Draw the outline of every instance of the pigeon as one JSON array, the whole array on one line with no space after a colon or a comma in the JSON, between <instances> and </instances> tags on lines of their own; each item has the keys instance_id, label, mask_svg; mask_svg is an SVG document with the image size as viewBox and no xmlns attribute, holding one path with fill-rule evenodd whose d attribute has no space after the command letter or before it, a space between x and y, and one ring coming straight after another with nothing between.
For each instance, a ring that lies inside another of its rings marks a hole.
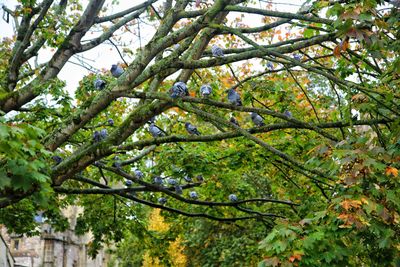
<instances>
[{"instance_id":1,"label":"pigeon","mask_svg":"<svg viewBox=\"0 0 400 267\"><path fill-rule=\"evenodd\" d=\"M99 90L103 90L105 88L106 84L107 83L103 80L99 78L98 78L94 81L94 85L95 89Z\"/></svg>"},{"instance_id":2,"label":"pigeon","mask_svg":"<svg viewBox=\"0 0 400 267\"><path fill-rule=\"evenodd\" d=\"M103 163L99 161L96 161L92 164L97 167L101 167L105 165Z\"/></svg>"},{"instance_id":3,"label":"pigeon","mask_svg":"<svg viewBox=\"0 0 400 267\"><path fill-rule=\"evenodd\" d=\"M107 120L107 122L109 126L113 126L114 124L114 120L110 118L110 119Z\"/></svg>"},{"instance_id":4,"label":"pigeon","mask_svg":"<svg viewBox=\"0 0 400 267\"><path fill-rule=\"evenodd\" d=\"M275 69L274 68L274 66L272 62L268 62L267 64L267 68L269 68L271 70Z\"/></svg>"},{"instance_id":5,"label":"pigeon","mask_svg":"<svg viewBox=\"0 0 400 267\"><path fill-rule=\"evenodd\" d=\"M179 195L183 194L183 190L181 186L180 185L176 185L175 188L175 190L176 194L180 194Z\"/></svg>"},{"instance_id":6,"label":"pigeon","mask_svg":"<svg viewBox=\"0 0 400 267\"><path fill-rule=\"evenodd\" d=\"M294 54L293 57L296 61L301 61L301 55L297 54Z\"/></svg>"},{"instance_id":7,"label":"pigeon","mask_svg":"<svg viewBox=\"0 0 400 267\"><path fill-rule=\"evenodd\" d=\"M127 179L125 182L125 185L128 187L132 186L133 182L132 181Z\"/></svg>"},{"instance_id":8,"label":"pigeon","mask_svg":"<svg viewBox=\"0 0 400 267\"><path fill-rule=\"evenodd\" d=\"M238 199L236 195L234 194L230 194L229 197L228 197L231 202L235 202L239 200Z\"/></svg>"},{"instance_id":9,"label":"pigeon","mask_svg":"<svg viewBox=\"0 0 400 267\"><path fill-rule=\"evenodd\" d=\"M174 44L173 48L174 46L174 50L178 50L180 48L180 44Z\"/></svg>"},{"instance_id":10,"label":"pigeon","mask_svg":"<svg viewBox=\"0 0 400 267\"><path fill-rule=\"evenodd\" d=\"M283 114L284 115L289 118L292 118L292 113L290 111L286 110L285 110Z\"/></svg>"},{"instance_id":11,"label":"pigeon","mask_svg":"<svg viewBox=\"0 0 400 267\"><path fill-rule=\"evenodd\" d=\"M189 94L188 88L184 82L176 82L170 89L169 91L172 98L182 97L184 96L188 96Z\"/></svg>"},{"instance_id":12,"label":"pigeon","mask_svg":"<svg viewBox=\"0 0 400 267\"><path fill-rule=\"evenodd\" d=\"M167 180L168 184L173 185L177 185L177 181L174 179L170 178Z\"/></svg>"},{"instance_id":13,"label":"pigeon","mask_svg":"<svg viewBox=\"0 0 400 267\"><path fill-rule=\"evenodd\" d=\"M121 161L120 161L118 156L116 156L114 157L114 161L112 165L112 166L118 169L122 168L121 167Z\"/></svg>"},{"instance_id":14,"label":"pigeon","mask_svg":"<svg viewBox=\"0 0 400 267\"><path fill-rule=\"evenodd\" d=\"M210 85L208 84L204 84L206 85L202 85L200 88L200 93L202 97L206 98L210 96L212 92L212 89Z\"/></svg>"},{"instance_id":15,"label":"pigeon","mask_svg":"<svg viewBox=\"0 0 400 267\"><path fill-rule=\"evenodd\" d=\"M57 165L61 163L63 159L59 156L56 155L51 158L56 162L56 166Z\"/></svg>"},{"instance_id":16,"label":"pigeon","mask_svg":"<svg viewBox=\"0 0 400 267\"><path fill-rule=\"evenodd\" d=\"M184 178L185 181L189 183L192 182L192 178L188 177L190 176L185 175Z\"/></svg>"},{"instance_id":17,"label":"pigeon","mask_svg":"<svg viewBox=\"0 0 400 267\"><path fill-rule=\"evenodd\" d=\"M121 76L124 72L124 70L119 65L113 64L110 70L112 75L117 78Z\"/></svg>"},{"instance_id":18,"label":"pigeon","mask_svg":"<svg viewBox=\"0 0 400 267\"><path fill-rule=\"evenodd\" d=\"M186 122L185 125L185 127L188 133L192 135L200 135L200 133L195 126L188 122Z\"/></svg>"},{"instance_id":19,"label":"pigeon","mask_svg":"<svg viewBox=\"0 0 400 267\"><path fill-rule=\"evenodd\" d=\"M93 141L95 142L99 142L101 140L101 136L99 131L94 131L93 136Z\"/></svg>"},{"instance_id":20,"label":"pigeon","mask_svg":"<svg viewBox=\"0 0 400 267\"><path fill-rule=\"evenodd\" d=\"M134 169L134 173L136 177L136 178L141 179L145 176L144 175L140 170L136 169L135 171Z\"/></svg>"},{"instance_id":21,"label":"pigeon","mask_svg":"<svg viewBox=\"0 0 400 267\"><path fill-rule=\"evenodd\" d=\"M262 117L258 114L255 112L251 112L251 118L253 122L255 125L261 127L259 126L264 126L265 124Z\"/></svg>"},{"instance_id":22,"label":"pigeon","mask_svg":"<svg viewBox=\"0 0 400 267\"><path fill-rule=\"evenodd\" d=\"M197 181L200 182L204 182L204 179L202 175L197 175L199 176L196 176Z\"/></svg>"},{"instance_id":23,"label":"pigeon","mask_svg":"<svg viewBox=\"0 0 400 267\"><path fill-rule=\"evenodd\" d=\"M189 192L189 196L194 199L197 199L198 198L198 194L194 191L190 191L192 192Z\"/></svg>"},{"instance_id":24,"label":"pigeon","mask_svg":"<svg viewBox=\"0 0 400 267\"><path fill-rule=\"evenodd\" d=\"M151 123L148 129L149 129L149 131L154 138L161 137L161 136L165 136L165 133L157 126L153 123Z\"/></svg>"},{"instance_id":25,"label":"pigeon","mask_svg":"<svg viewBox=\"0 0 400 267\"><path fill-rule=\"evenodd\" d=\"M154 184L161 185L163 184L163 181L161 177L160 176L156 176L155 178L154 176L153 182L154 180Z\"/></svg>"},{"instance_id":26,"label":"pigeon","mask_svg":"<svg viewBox=\"0 0 400 267\"><path fill-rule=\"evenodd\" d=\"M241 103L240 95L233 89L229 89L228 92L228 101L232 104L238 106L242 106L242 101Z\"/></svg>"},{"instance_id":27,"label":"pigeon","mask_svg":"<svg viewBox=\"0 0 400 267\"><path fill-rule=\"evenodd\" d=\"M230 121L232 124L236 124L235 125L240 127L240 126L237 120L232 116L230 117Z\"/></svg>"},{"instance_id":28,"label":"pigeon","mask_svg":"<svg viewBox=\"0 0 400 267\"><path fill-rule=\"evenodd\" d=\"M223 50L221 48L214 44L215 45L212 45L211 51L213 56L216 57L223 57L224 55Z\"/></svg>"},{"instance_id":29,"label":"pigeon","mask_svg":"<svg viewBox=\"0 0 400 267\"><path fill-rule=\"evenodd\" d=\"M100 132L100 139L102 140L106 138L107 138L108 133L106 129L102 129Z\"/></svg>"},{"instance_id":30,"label":"pigeon","mask_svg":"<svg viewBox=\"0 0 400 267\"><path fill-rule=\"evenodd\" d=\"M167 203L167 199L163 197L159 197L161 198L158 198L158 202L162 205L166 204Z\"/></svg>"}]
</instances>

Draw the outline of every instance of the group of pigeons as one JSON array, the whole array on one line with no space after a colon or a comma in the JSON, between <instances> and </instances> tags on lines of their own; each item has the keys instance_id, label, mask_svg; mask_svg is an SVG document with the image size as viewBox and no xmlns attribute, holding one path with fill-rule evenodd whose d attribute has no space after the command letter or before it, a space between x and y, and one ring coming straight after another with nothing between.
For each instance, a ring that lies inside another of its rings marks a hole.
<instances>
[{"instance_id":1,"label":"group of pigeons","mask_svg":"<svg viewBox=\"0 0 400 267\"><path fill-rule=\"evenodd\" d=\"M181 195L183 194L183 189L176 179L170 178L163 178L160 176L155 176L153 179L153 184L160 186L164 186L164 180L166 180L166 182L169 186L173 186L176 194ZM140 170L137 169L133 171L137 179L143 179L144 175ZM198 193L195 191L191 191L190 190L189 195L190 198L195 200L199 198ZM238 197L234 194L229 194L228 198L231 202L235 202L238 201ZM163 197L159 197L161 198L158 198L158 202L162 205L166 204L167 202L167 198ZM188 183L194 182L192 178L186 175L182 178ZM196 175L196 181L200 183L204 182L204 179L202 175L198 175L197 177ZM133 183L130 179L126 179L125 184L127 187L131 187Z\"/></svg>"},{"instance_id":2,"label":"group of pigeons","mask_svg":"<svg viewBox=\"0 0 400 267\"><path fill-rule=\"evenodd\" d=\"M175 98L189 96L189 91L186 84L182 81L178 81L170 88L169 93L171 98ZM230 104L237 106L242 106L241 98L234 88L227 90L227 99ZM150 124L148 129L150 133L154 138L166 136L166 132L157 126L155 125L154 118L149 121ZM258 127L265 126L264 120L260 115L255 112L251 112L250 116L253 123ZM212 89L209 84L205 84L200 87L200 96L207 99L212 93ZM95 131L93 135L93 139L95 142L99 142L107 137L107 129L103 129L100 131ZM113 64L110 70L112 76L117 78L121 76L124 72L123 68L119 65ZM185 126L186 131L191 135L201 135L196 126L186 121ZM167 183L175 188L175 192L178 194L182 194L183 190L176 180L168 177ZM223 50L216 45L212 45L211 52L214 57L223 57L224 55ZM98 77L94 82L95 89L102 90L106 87L106 82ZM162 186L164 182L160 176L154 176L153 183L157 185ZM196 191L189 191L189 198L196 199L199 197ZM145 175L139 170L135 170L134 173L137 178L142 179ZM238 201L236 194L230 194L228 198L232 202ZM162 197L157 200L162 205L166 204L167 198ZM238 121L232 116L229 121L239 127ZM132 186L133 182L127 179L125 185L128 187ZM189 183L192 182L191 178L185 175L184 180ZM286 110L283 114L288 117L292 117L292 114ZM203 182L203 177L200 175L196 177L198 182ZM112 126L114 123L112 119L108 119L108 124ZM115 168L121 165L118 165L119 160L115 160L114 164ZM273 70L273 65L271 64L267 66ZM296 60L300 60L297 57Z\"/></svg>"}]
</instances>

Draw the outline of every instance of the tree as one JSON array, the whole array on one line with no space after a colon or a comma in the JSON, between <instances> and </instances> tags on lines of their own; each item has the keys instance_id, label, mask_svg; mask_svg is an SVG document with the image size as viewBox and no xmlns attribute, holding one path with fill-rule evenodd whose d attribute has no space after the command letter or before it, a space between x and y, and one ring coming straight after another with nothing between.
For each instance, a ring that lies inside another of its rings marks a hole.
<instances>
[{"instance_id":1,"label":"tree","mask_svg":"<svg viewBox=\"0 0 400 267\"><path fill-rule=\"evenodd\" d=\"M79 217L76 232L92 231L94 238L91 248L92 254L105 242L123 240L128 229L137 234L142 233L149 207L161 209L175 230L174 235L185 230L188 243L197 233L184 228L182 216L207 219L230 224L225 230L241 229L245 236L237 236L234 240L266 237L261 245L262 265L291 265L314 266L394 264L399 251L399 106L399 1L310 1L296 13L274 11L262 1L258 3L236 0L159 2L151 0L110 15L104 0L91 0L84 6L78 1L44 1L22 1L15 10L3 7L5 13L16 19L16 36L11 39L3 39L1 44L0 97L1 120L0 221L16 232L33 233L34 223L22 223L18 217L31 218L40 209L50 221L62 229L67 225L59 210L67 205L81 205L85 210ZM110 73L108 69L96 70L82 56L80 64L93 73L85 75L71 98L58 76L68 61L107 42L117 49L123 62ZM140 22L155 29L146 45L139 33L136 39L134 34ZM254 26L245 24L244 16L259 17L262 22ZM198 89L208 83L213 93L205 98ZM51 58L42 64L34 60L43 53L51 53ZM123 32L130 33L129 46L120 35ZM200 227L197 220L188 220L187 226ZM132 50L131 43L141 44L136 51ZM246 225L254 225L254 232L249 232ZM123 67L122 75L114 70ZM213 240L210 234L202 240ZM135 168L145 173L142 178ZM236 246L231 255L241 250ZM244 256L249 263L255 260Z\"/></svg>"}]
</instances>

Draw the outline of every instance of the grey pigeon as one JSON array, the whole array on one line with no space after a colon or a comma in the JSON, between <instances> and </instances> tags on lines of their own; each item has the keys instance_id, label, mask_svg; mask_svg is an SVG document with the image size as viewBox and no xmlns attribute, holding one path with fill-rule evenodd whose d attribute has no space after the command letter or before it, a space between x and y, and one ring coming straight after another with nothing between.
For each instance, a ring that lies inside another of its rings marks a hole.
<instances>
[{"instance_id":1,"label":"grey pigeon","mask_svg":"<svg viewBox=\"0 0 400 267\"><path fill-rule=\"evenodd\" d=\"M157 126L153 123L151 123L149 127L149 131L154 138L156 138L161 136L165 136L165 133Z\"/></svg>"},{"instance_id":2,"label":"grey pigeon","mask_svg":"<svg viewBox=\"0 0 400 267\"><path fill-rule=\"evenodd\" d=\"M189 183L192 182L192 178L188 177L190 176L185 175L184 178L185 181Z\"/></svg>"},{"instance_id":3,"label":"grey pigeon","mask_svg":"<svg viewBox=\"0 0 400 267\"><path fill-rule=\"evenodd\" d=\"M253 122L255 125L261 127L259 126L264 126L265 124L262 117L258 114L255 112L251 112L251 118Z\"/></svg>"},{"instance_id":4,"label":"grey pigeon","mask_svg":"<svg viewBox=\"0 0 400 267\"><path fill-rule=\"evenodd\" d=\"M117 78L121 76L124 72L124 70L119 65L113 64L110 70L112 75L115 77L117 77Z\"/></svg>"},{"instance_id":5,"label":"grey pigeon","mask_svg":"<svg viewBox=\"0 0 400 267\"><path fill-rule=\"evenodd\" d=\"M199 176L196 176L198 182L204 182L204 179L202 175L197 175Z\"/></svg>"},{"instance_id":6,"label":"grey pigeon","mask_svg":"<svg viewBox=\"0 0 400 267\"><path fill-rule=\"evenodd\" d=\"M168 184L173 185L177 185L177 181L175 179L169 178L167 181Z\"/></svg>"},{"instance_id":7,"label":"grey pigeon","mask_svg":"<svg viewBox=\"0 0 400 267\"><path fill-rule=\"evenodd\" d=\"M167 199L163 197L159 197L161 198L158 198L158 202L162 205L166 204L167 203Z\"/></svg>"},{"instance_id":8,"label":"grey pigeon","mask_svg":"<svg viewBox=\"0 0 400 267\"><path fill-rule=\"evenodd\" d=\"M210 85L208 84L204 84L206 85L202 85L200 88L200 93L202 97L206 98L210 96L212 92L212 89Z\"/></svg>"},{"instance_id":9,"label":"grey pigeon","mask_svg":"<svg viewBox=\"0 0 400 267\"><path fill-rule=\"evenodd\" d=\"M100 132L100 139L102 140L106 138L107 138L108 133L106 129L102 129Z\"/></svg>"},{"instance_id":10,"label":"grey pigeon","mask_svg":"<svg viewBox=\"0 0 400 267\"><path fill-rule=\"evenodd\" d=\"M294 54L293 57L296 61L301 61L301 55L297 54Z\"/></svg>"},{"instance_id":11,"label":"grey pigeon","mask_svg":"<svg viewBox=\"0 0 400 267\"><path fill-rule=\"evenodd\" d=\"M187 86L184 82L176 82L170 89L170 96L173 98L181 97L190 95L189 94L189 92Z\"/></svg>"},{"instance_id":12,"label":"grey pigeon","mask_svg":"<svg viewBox=\"0 0 400 267\"><path fill-rule=\"evenodd\" d=\"M114 165L112 166L118 169L122 168L121 167L121 162L118 156L115 156L114 159L114 161L112 165Z\"/></svg>"},{"instance_id":13,"label":"grey pigeon","mask_svg":"<svg viewBox=\"0 0 400 267\"><path fill-rule=\"evenodd\" d=\"M286 110L285 110L283 114L287 117L290 118L292 118L292 113L290 111Z\"/></svg>"},{"instance_id":14,"label":"grey pigeon","mask_svg":"<svg viewBox=\"0 0 400 267\"><path fill-rule=\"evenodd\" d=\"M56 162L56 165L60 164L62 162L62 158L59 156L56 155L51 158Z\"/></svg>"},{"instance_id":15,"label":"grey pigeon","mask_svg":"<svg viewBox=\"0 0 400 267\"><path fill-rule=\"evenodd\" d=\"M186 122L185 125L185 127L188 133L192 135L200 135L200 133L195 126L188 122Z\"/></svg>"},{"instance_id":16,"label":"grey pigeon","mask_svg":"<svg viewBox=\"0 0 400 267\"><path fill-rule=\"evenodd\" d=\"M268 62L267 65L267 67L271 70L275 69L274 68L274 66L272 62Z\"/></svg>"},{"instance_id":17,"label":"grey pigeon","mask_svg":"<svg viewBox=\"0 0 400 267\"><path fill-rule=\"evenodd\" d=\"M233 89L229 89L228 92L228 101L232 104L238 106L242 106L242 101L241 103L240 95Z\"/></svg>"},{"instance_id":18,"label":"grey pigeon","mask_svg":"<svg viewBox=\"0 0 400 267\"><path fill-rule=\"evenodd\" d=\"M180 44L174 44L173 48L174 46L174 50L176 50L180 48Z\"/></svg>"},{"instance_id":19,"label":"grey pigeon","mask_svg":"<svg viewBox=\"0 0 400 267\"><path fill-rule=\"evenodd\" d=\"M105 88L106 84L106 82L99 78L98 78L94 81L94 85L95 89L99 90L103 90Z\"/></svg>"},{"instance_id":20,"label":"grey pigeon","mask_svg":"<svg viewBox=\"0 0 400 267\"><path fill-rule=\"evenodd\" d=\"M125 185L128 187L132 186L133 182L132 181L127 179L125 182Z\"/></svg>"},{"instance_id":21,"label":"grey pigeon","mask_svg":"<svg viewBox=\"0 0 400 267\"><path fill-rule=\"evenodd\" d=\"M240 126L237 120L232 116L231 115L230 120L231 123L237 125L235 126Z\"/></svg>"},{"instance_id":22,"label":"grey pigeon","mask_svg":"<svg viewBox=\"0 0 400 267\"><path fill-rule=\"evenodd\" d=\"M238 199L236 195L234 194L230 194L229 197L228 197L231 202L235 202L239 200Z\"/></svg>"},{"instance_id":23,"label":"grey pigeon","mask_svg":"<svg viewBox=\"0 0 400 267\"><path fill-rule=\"evenodd\" d=\"M111 126L115 125L114 124L114 120L110 118L110 119L107 120L107 123Z\"/></svg>"},{"instance_id":24,"label":"grey pigeon","mask_svg":"<svg viewBox=\"0 0 400 267\"><path fill-rule=\"evenodd\" d=\"M105 165L103 163L99 161L96 161L92 164L97 167L101 167Z\"/></svg>"},{"instance_id":25,"label":"grey pigeon","mask_svg":"<svg viewBox=\"0 0 400 267\"><path fill-rule=\"evenodd\" d=\"M183 194L183 190L181 186L180 185L176 185L175 188L175 190L176 194L180 194L179 195Z\"/></svg>"},{"instance_id":26,"label":"grey pigeon","mask_svg":"<svg viewBox=\"0 0 400 267\"><path fill-rule=\"evenodd\" d=\"M154 184L161 185L163 184L163 181L161 177L160 176L156 176L155 178L154 176L153 182L154 180Z\"/></svg>"},{"instance_id":27,"label":"grey pigeon","mask_svg":"<svg viewBox=\"0 0 400 267\"><path fill-rule=\"evenodd\" d=\"M212 44L211 51L213 56L216 57L223 57L224 55L223 50L221 48L214 44L213 46Z\"/></svg>"},{"instance_id":28,"label":"grey pigeon","mask_svg":"<svg viewBox=\"0 0 400 267\"><path fill-rule=\"evenodd\" d=\"M93 136L93 141L95 142L99 142L101 140L101 136L99 131L94 131Z\"/></svg>"},{"instance_id":29,"label":"grey pigeon","mask_svg":"<svg viewBox=\"0 0 400 267\"><path fill-rule=\"evenodd\" d=\"M136 169L135 171L134 169L134 173L136 177L136 178L141 179L145 176L144 175L140 170Z\"/></svg>"},{"instance_id":30,"label":"grey pigeon","mask_svg":"<svg viewBox=\"0 0 400 267\"><path fill-rule=\"evenodd\" d=\"M194 199L197 199L198 198L198 194L194 191L190 191L192 192L189 192L189 196Z\"/></svg>"}]
</instances>

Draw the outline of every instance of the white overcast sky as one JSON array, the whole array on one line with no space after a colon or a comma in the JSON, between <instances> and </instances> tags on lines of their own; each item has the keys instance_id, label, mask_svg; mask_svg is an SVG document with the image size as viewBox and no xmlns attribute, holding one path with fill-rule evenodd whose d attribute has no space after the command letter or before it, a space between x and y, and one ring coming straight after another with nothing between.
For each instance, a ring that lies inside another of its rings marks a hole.
<instances>
[{"instance_id":1,"label":"white overcast sky","mask_svg":"<svg viewBox=\"0 0 400 267\"><path fill-rule=\"evenodd\" d=\"M117 62L121 62L121 60L116 49L109 44L105 44L82 54L85 58L89 58L92 66L98 69L104 68L109 69L111 65ZM70 93L74 93L73 92L84 75L88 75L89 71L79 66L69 63L68 62L60 73L58 77L67 82L67 88ZM305 0L274 0L273 2L274 9L287 12L296 12ZM0 38L10 37L14 34L13 27L13 22L11 21L7 24L3 17L3 9L0 10L1 15L0 22ZM139 0L130 1L126 0L121 0L119 5L110 5L109 14L114 13L141 3L145 1ZM0 0L0 7L4 5L13 10L18 1L15 0ZM51 52L47 53L42 53L40 56L40 62L50 59L51 55ZM254 21L250 19L247 23L250 24L256 24L260 25L261 22L259 18L253 16ZM147 33L152 31L141 30L143 40L147 40L152 36L143 36L147 31ZM265 1L261 2L262 6L266 5ZM163 3L160 0L156 5ZM112 1L106 1L109 5ZM73 58L72 61L77 62Z\"/></svg>"}]
</instances>

